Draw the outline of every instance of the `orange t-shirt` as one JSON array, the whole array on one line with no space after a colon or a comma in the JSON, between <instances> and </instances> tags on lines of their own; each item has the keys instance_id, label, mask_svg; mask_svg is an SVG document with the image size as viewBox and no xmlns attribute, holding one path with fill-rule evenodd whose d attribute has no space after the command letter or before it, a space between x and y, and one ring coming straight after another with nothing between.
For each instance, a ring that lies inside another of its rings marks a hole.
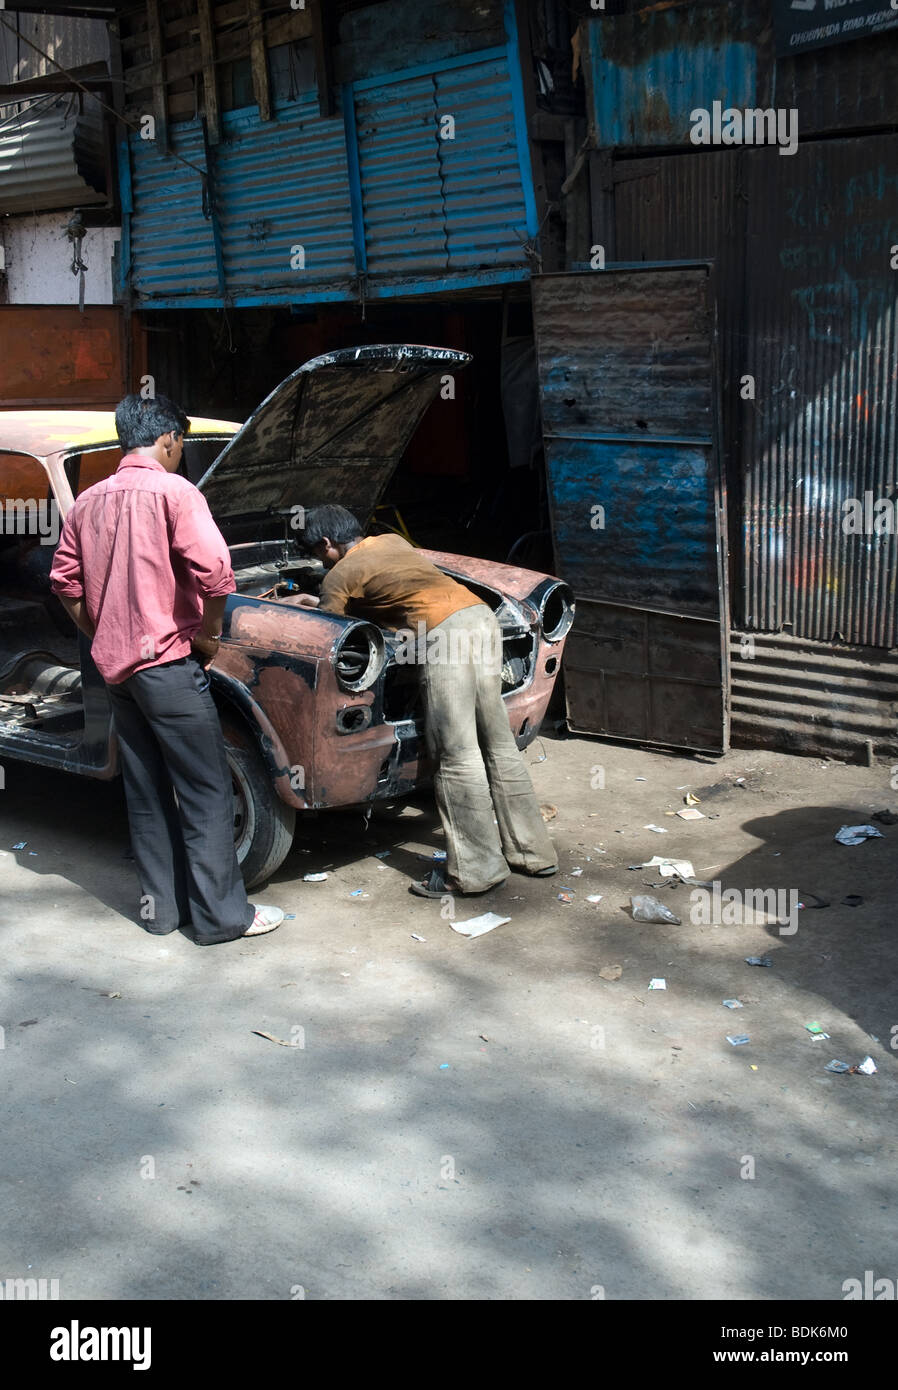
<instances>
[{"instance_id":1,"label":"orange t-shirt","mask_svg":"<svg viewBox=\"0 0 898 1390\"><path fill-rule=\"evenodd\" d=\"M356 545L326 574L320 590L321 610L365 618L391 629L416 629L422 621L428 631L457 611L482 602L475 594L443 573L403 538L394 533L366 538Z\"/></svg>"}]
</instances>

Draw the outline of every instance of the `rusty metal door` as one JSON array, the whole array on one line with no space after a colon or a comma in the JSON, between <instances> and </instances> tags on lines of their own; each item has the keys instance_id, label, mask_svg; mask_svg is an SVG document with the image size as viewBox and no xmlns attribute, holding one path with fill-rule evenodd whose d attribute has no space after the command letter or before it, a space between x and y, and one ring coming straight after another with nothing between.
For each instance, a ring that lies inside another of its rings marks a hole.
<instances>
[{"instance_id":1,"label":"rusty metal door","mask_svg":"<svg viewBox=\"0 0 898 1390\"><path fill-rule=\"evenodd\" d=\"M548 488L557 571L577 593L577 617L567 644L564 664L568 722L574 731L639 742L720 752L728 748L728 629L725 497L719 450L715 310L708 264L646 264L534 277L532 284Z\"/></svg>"},{"instance_id":2,"label":"rusty metal door","mask_svg":"<svg viewBox=\"0 0 898 1390\"><path fill-rule=\"evenodd\" d=\"M30 406L41 408L101 409L115 406L129 388L127 382L126 328L121 307L111 305L87 306L83 313L71 306L5 305L0 306L0 408L21 409Z\"/></svg>"}]
</instances>

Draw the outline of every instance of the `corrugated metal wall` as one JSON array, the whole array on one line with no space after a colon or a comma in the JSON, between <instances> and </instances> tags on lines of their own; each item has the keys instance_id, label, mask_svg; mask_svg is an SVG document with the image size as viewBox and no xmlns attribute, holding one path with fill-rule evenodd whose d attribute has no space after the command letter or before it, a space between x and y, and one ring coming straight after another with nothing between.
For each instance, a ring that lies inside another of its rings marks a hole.
<instances>
[{"instance_id":1,"label":"corrugated metal wall","mask_svg":"<svg viewBox=\"0 0 898 1390\"><path fill-rule=\"evenodd\" d=\"M725 445L729 465L735 623L747 629L772 632L788 626L796 637L889 647L898 643L895 583L898 549L896 536L847 536L842 529L842 502L872 489L876 498L889 496L896 484L896 417L898 402L895 282L888 250L898 239L898 137L874 136L856 140L809 142L788 158L766 150L721 151L615 163L616 237L620 259L676 260L701 255L714 259L721 331ZM742 400L741 380L753 376L755 399Z\"/></svg>"},{"instance_id":2,"label":"corrugated metal wall","mask_svg":"<svg viewBox=\"0 0 898 1390\"><path fill-rule=\"evenodd\" d=\"M589 75L597 140L601 147L639 147L688 144L691 109L708 106L711 99L725 95L729 106L755 105L758 64L757 41L764 28L743 0L716 0L712 3L666 6L619 16L599 16L589 24Z\"/></svg>"},{"instance_id":3,"label":"corrugated metal wall","mask_svg":"<svg viewBox=\"0 0 898 1390\"><path fill-rule=\"evenodd\" d=\"M507 57L502 51L462 65L453 64L407 80L356 85L354 96L369 277L403 275L527 264L522 247L529 232ZM452 138L441 138L441 121L449 117L455 125Z\"/></svg>"},{"instance_id":4,"label":"corrugated metal wall","mask_svg":"<svg viewBox=\"0 0 898 1390\"><path fill-rule=\"evenodd\" d=\"M354 270L349 178L342 120L321 118L316 93L308 93L299 101L279 109L270 122L260 122L256 109L223 115L223 140L214 150L216 204L219 209L225 274L231 293L261 293L279 287L289 292L332 283L344 289ZM298 270L291 265L291 249L299 244L304 250L304 267Z\"/></svg>"},{"instance_id":5,"label":"corrugated metal wall","mask_svg":"<svg viewBox=\"0 0 898 1390\"><path fill-rule=\"evenodd\" d=\"M745 371L756 376L756 401L743 403L742 471L745 493L742 610L746 628L773 632L788 625L795 637L887 647L898 644L896 597L898 538L894 535L850 535L843 532L843 502L872 490L874 498L890 497L897 484L896 419L898 404L895 271L890 268L890 246L898 240L898 136L804 144L793 158L777 160L769 151L749 154Z\"/></svg>"},{"instance_id":6,"label":"corrugated metal wall","mask_svg":"<svg viewBox=\"0 0 898 1390\"><path fill-rule=\"evenodd\" d=\"M898 83L898 47L894 32L834 45L789 58L774 59L770 0L690 0L686 2L649 6L624 15L603 14L587 22L588 50L586 69L598 141L601 147L640 148L689 144L691 109L709 108L715 99L730 107L796 107L802 136L895 124Z\"/></svg>"},{"instance_id":7,"label":"corrugated metal wall","mask_svg":"<svg viewBox=\"0 0 898 1390\"><path fill-rule=\"evenodd\" d=\"M898 80L898 35L888 34L774 62L768 26L769 5L759 0L730 0L720 5L675 6L587 23L595 126L617 149L611 163L614 197L615 260L712 258L714 262L720 324L724 443L728 465L733 623L737 631L756 638L770 658L733 662L733 734L775 742L778 726L796 747L843 748L881 742L894 710L854 717L851 691L873 705L892 685L867 678L877 651L898 645L897 540L894 534L845 534L842 505L849 498L894 498L898 477L898 347L891 247L898 242L898 136L875 127L895 125ZM787 106L798 108L799 151L783 156L774 148L694 149L688 145L688 104L708 109L716 99L726 106ZM829 643L835 692L827 706L823 657Z\"/></svg>"},{"instance_id":8,"label":"corrugated metal wall","mask_svg":"<svg viewBox=\"0 0 898 1390\"><path fill-rule=\"evenodd\" d=\"M213 298L217 292L218 278L212 223L203 213L202 173L161 154L155 141L130 136L131 183L130 246L130 284L142 302L181 296ZM202 172L206 167L202 125L199 120L170 126L169 137L172 151Z\"/></svg>"},{"instance_id":9,"label":"corrugated metal wall","mask_svg":"<svg viewBox=\"0 0 898 1390\"><path fill-rule=\"evenodd\" d=\"M177 123L170 128L172 151L201 170L209 169L220 234L223 271L230 294L261 294L273 289L301 297L311 287L336 282L343 297L354 270L349 187L342 120L320 118L316 96L311 94L280 109L272 121L263 123L255 110L224 114L222 142L206 155L201 122ZM154 301L219 302L221 297L213 218L204 215L201 174L160 154L155 143L133 135L130 140L133 213L131 221L132 285L148 308ZM303 247L305 266L292 251L297 245Z\"/></svg>"},{"instance_id":10,"label":"corrugated metal wall","mask_svg":"<svg viewBox=\"0 0 898 1390\"><path fill-rule=\"evenodd\" d=\"M729 407L738 394L741 365L745 358L746 329L743 317L745 268L744 243L747 202L742 162L737 151L709 151L702 154L684 154L673 158L623 159L613 163L615 219L619 258L638 260L686 260L705 257L713 261L713 281L718 320L720 392L722 402L721 441L728 482L730 545L735 554L741 549L740 499L740 413Z\"/></svg>"},{"instance_id":11,"label":"corrugated metal wall","mask_svg":"<svg viewBox=\"0 0 898 1390\"><path fill-rule=\"evenodd\" d=\"M130 284L144 306L289 303L385 296L527 277L526 242L536 233L535 208L519 77L507 47L498 47L348 84L341 91L343 118L321 118L314 91L278 108L271 122L261 122L255 107L223 115L221 142L206 149L200 122L176 123L169 128L174 153L198 167L198 173L159 153L154 142L131 136L123 186L131 185ZM208 172L212 216L203 216L202 172Z\"/></svg>"}]
</instances>

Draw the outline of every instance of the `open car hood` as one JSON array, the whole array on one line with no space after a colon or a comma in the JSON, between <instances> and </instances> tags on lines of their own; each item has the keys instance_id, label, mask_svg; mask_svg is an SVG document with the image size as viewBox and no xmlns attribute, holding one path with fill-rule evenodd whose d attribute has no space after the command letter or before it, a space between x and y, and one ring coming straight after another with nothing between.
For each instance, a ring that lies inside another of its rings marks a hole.
<instances>
[{"instance_id":1,"label":"open car hood","mask_svg":"<svg viewBox=\"0 0 898 1390\"><path fill-rule=\"evenodd\" d=\"M464 352L420 345L375 345L334 351L308 361L272 391L223 450L198 483L216 517L265 516L326 503L340 504L354 513L365 529L419 422L439 390L442 378L464 367L472 359Z\"/></svg>"}]
</instances>

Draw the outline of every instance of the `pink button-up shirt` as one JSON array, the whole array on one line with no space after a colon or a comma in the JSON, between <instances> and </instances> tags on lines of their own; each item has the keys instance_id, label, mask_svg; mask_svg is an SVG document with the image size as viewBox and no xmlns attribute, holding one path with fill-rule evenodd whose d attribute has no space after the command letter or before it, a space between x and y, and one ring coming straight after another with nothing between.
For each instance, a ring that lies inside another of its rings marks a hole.
<instances>
[{"instance_id":1,"label":"pink button-up shirt","mask_svg":"<svg viewBox=\"0 0 898 1390\"><path fill-rule=\"evenodd\" d=\"M96 629L91 655L105 681L118 684L139 670L186 656L202 621L203 599L234 593L236 587L227 546L213 519L206 500L193 484L147 455L126 454L113 475L80 493L67 515L51 569L51 586L56 595L83 600Z\"/></svg>"}]
</instances>

